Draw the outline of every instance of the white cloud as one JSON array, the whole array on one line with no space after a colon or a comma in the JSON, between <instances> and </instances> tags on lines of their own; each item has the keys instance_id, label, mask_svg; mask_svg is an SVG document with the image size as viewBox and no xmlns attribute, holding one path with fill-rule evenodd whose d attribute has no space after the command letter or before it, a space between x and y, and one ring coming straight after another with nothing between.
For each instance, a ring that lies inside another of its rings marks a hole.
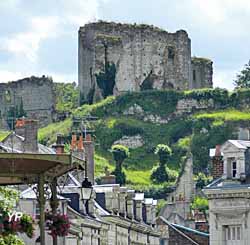
<instances>
[{"instance_id":1,"label":"white cloud","mask_svg":"<svg viewBox=\"0 0 250 245\"><path fill-rule=\"evenodd\" d=\"M0 70L0 83L11 81L13 81L26 77L30 76L29 75L24 73L25 72L16 72L5 70Z\"/></svg>"},{"instance_id":2,"label":"white cloud","mask_svg":"<svg viewBox=\"0 0 250 245\"><path fill-rule=\"evenodd\" d=\"M233 81L236 77L236 74L237 70L231 70L227 69L229 70L216 70L214 74L213 79L214 87L227 88L225 89L233 90L235 86Z\"/></svg>"},{"instance_id":3,"label":"white cloud","mask_svg":"<svg viewBox=\"0 0 250 245\"><path fill-rule=\"evenodd\" d=\"M79 26L84 25L86 22L94 20L98 14L97 12L98 6L98 0L82 0L84 1L75 0L67 1L69 0L64 0L63 3L63 9L64 9L66 13L64 19L70 23L74 25Z\"/></svg>"},{"instance_id":4,"label":"white cloud","mask_svg":"<svg viewBox=\"0 0 250 245\"><path fill-rule=\"evenodd\" d=\"M21 33L17 33L14 37L10 37L4 38L0 41L0 50L6 50L13 53L17 55L26 56L31 62L35 62L37 57L36 56L37 50L38 52L40 42L50 36L56 35L56 32L57 26L59 22L57 17L47 17L45 18L35 17L31 19L31 25L30 30Z\"/></svg>"},{"instance_id":5,"label":"white cloud","mask_svg":"<svg viewBox=\"0 0 250 245\"><path fill-rule=\"evenodd\" d=\"M1 11L6 8L10 13L14 12L17 13L19 18L25 18L25 20L28 24L19 32L9 30L7 35L0 35L0 52L8 53L10 58L7 60L0 60L0 77L2 81L6 81L19 79L25 76L46 74L54 76L56 81L69 81L76 80L77 74L73 74L76 70L77 62L72 64L72 74L67 74L64 70L64 67L61 67L61 74L46 71L40 64L40 60L38 55L44 42L48 46L50 40L57 39L60 43L60 38L64 38L67 34L72 40L72 46L75 46L75 51L76 55L75 60L77 60L77 48L76 44L77 36L77 31L80 25L84 25L87 21L93 21L97 15L98 3L101 0L61 0L56 4L45 1L36 2L41 6L44 7L49 3L51 7L47 13L44 11L38 13L38 8L32 3L29 5L30 9L27 9L26 3L19 0L0 0L0 5ZM15 15L14 18L5 21L15 21ZM59 58L64 55L59 54ZM65 46L65 50L69 47ZM69 58L65 57L66 61ZM48 64L51 62L48 59ZM18 12L15 11L19 8Z\"/></svg>"}]
</instances>

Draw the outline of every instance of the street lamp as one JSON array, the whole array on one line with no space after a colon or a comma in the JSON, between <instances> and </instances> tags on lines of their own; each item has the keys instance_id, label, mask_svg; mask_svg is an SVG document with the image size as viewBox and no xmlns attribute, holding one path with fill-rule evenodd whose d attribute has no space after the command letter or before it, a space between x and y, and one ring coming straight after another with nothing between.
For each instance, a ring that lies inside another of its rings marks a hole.
<instances>
[{"instance_id":1,"label":"street lamp","mask_svg":"<svg viewBox=\"0 0 250 245\"><path fill-rule=\"evenodd\" d=\"M84 204L89 200L90 200L93 188L91 182L87 179L89 178L85 176L85 178L82 183L81 188L81 197L84 203Z\"/></svg>"}]
</instances>

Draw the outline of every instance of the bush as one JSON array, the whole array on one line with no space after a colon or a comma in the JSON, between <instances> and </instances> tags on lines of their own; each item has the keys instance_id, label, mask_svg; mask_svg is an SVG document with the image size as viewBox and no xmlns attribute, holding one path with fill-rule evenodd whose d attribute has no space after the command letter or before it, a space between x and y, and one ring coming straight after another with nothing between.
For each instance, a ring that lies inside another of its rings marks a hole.
<instances>
[{"instance_id":1,"label":"bush","mask_svg":"<svg viewBox=\"0 0 250 245\"><path fill-rule=\"evenodd\" d=\"M116 167L114 172L113 173L116 177L116 183L120 183L118 184L123 185L126 183L126 178L125 174L122 170L122 163L129 155L129 149L126 147L122 145L113 145L111 151L113 153L113 157L116 163Z\"/></svg>"},{"instance_id":2,"label":"bush","mask_svg":"<svg viewBox=\"0 0 250 245\"><path fill-rule=\"evenodd\" d=\"M161 164L158 164L160 165L156 168L153 168L151 176L151 180L155 183L160 184L158 183L168 182L169 178L168 174L166 170L165 165Z\"/></svg>"}]
</instances>

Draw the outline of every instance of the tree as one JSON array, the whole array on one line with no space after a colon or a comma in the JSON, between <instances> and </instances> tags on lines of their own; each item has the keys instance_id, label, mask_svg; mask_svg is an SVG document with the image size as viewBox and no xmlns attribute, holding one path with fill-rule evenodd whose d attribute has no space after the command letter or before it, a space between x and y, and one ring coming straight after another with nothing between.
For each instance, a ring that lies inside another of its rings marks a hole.
<instances>
[{"instance_id":1,"label":"tree","mask_svg":"<svg viewBox=\"0 0 250 245\"><path fill-rule=\"evenodd\" d=\"M159 162L162 164L166 164L167 161L169 157L172 153L172 152L171 148L167 145L162 144L158 144L155 150L155 154L157 154L159 158Z\"/></svg>"},{"instance_id":2,"label":"tree","mask_svg":"<svg viewBox=\"0 0 250 245\"><path fill-rule=\"evenodd\" d=\"M236 86L236 88L250 88L250 59L247 64L245 64L244 68L241 70L239 74L237 74L236 81L235 79L234 83Z\"/></svg>"},{"instance_id":3,"label":"tree","mask_svg":"<svg viewBox=\"0 0 250 245\"><path fill-rule=\"evenodd\" d=\"M153 169L151 176L151 180L156 183L161 183L167 181L168 181L169 177L166 168L166 164L169 158L169 157L172 153L172 151L170 147L166 145L162 144L158 144L156 148L154 153L158 155L159 159L159 163L157 167L158 168Z\"/></svg>"},{"instance_id":4,"label":"tree","mask_svg":"<svg viewBox=\"0 0 250 245\"><path fill-rule=\"evenodd\" d=\"M198 209L198 210L203 212L205 213L208 209L208 200L206 198L198 196L196 196L193 201L191 205L191 208L194 209Z\"/></svg>"},{"instance_id":5,"label":"tree","mask_svg":"<svg viewBox=\"0 0 250 245\"><path fill-rule=\"evenodd\" d=\"M113 157L116 163L116 167L114 172L113 173L116 177L116 182L122 185L124 185L126 182L126 178L125 174L122 170L122 164L124 160L128 157L129 157L129 150L126 146L120 145L113 145L111 151L113 155Z\"/></svg>"}]
</instances>

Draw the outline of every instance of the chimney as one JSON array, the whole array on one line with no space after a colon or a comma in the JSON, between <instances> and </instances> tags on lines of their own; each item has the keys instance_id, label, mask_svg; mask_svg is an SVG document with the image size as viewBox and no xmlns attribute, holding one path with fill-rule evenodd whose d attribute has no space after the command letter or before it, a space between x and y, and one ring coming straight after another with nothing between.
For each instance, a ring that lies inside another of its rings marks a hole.
<instances>
[{"instance_id":1,"label":"chimney","mask_svg":"<svg viewBox=\"0 0 250 245\"><path fill-rule=\"evenodd\" d=\"M152 211L153 199L151 198L145 198L144 203L145 203L146 211L146 222L147 224L151 224L152 222Z\"/></svg>"},{"instance_id":2,"label":"chimney","mask_svg":"<svg viewBox=\"0 0 250 245\"><path fill-rule=\"evenodd\" d=\"M142 213L142 203L144 199L144 193L135 193L134 201L135 203L135 210L136 208L135 212L136 214L135 217L136 215L135 219L140 222L143 220Z\"/></svg>"},{"instance_id":3,"label":"chimney","mask_svg":"<svg viewBox=\"0 0 250 245\"><path fill-rule=\"evenodd\" d=\"M85 154L86 154L85 158L87 162L87 175L89 180L93 185L94 183L94 142L92 141L91 136L90 134L87 134L85 139L84 140L84 144Z\"/></svg>"},{"instance_id":4,"label":"chimney","mask_svg":"<svg viewBox=\"0 0 250 245\"><path fill-rule=\"evenodd\" d=\"M152 207L152 224L154 227L156 220L156 212L157 200L153 200Z\"/></svg>"},{"instance_id":5,"label":"chimney","mask_svg":"<svg viewBox=\"0 0 250 245\"><path fill-rule=\"evenodd\" d=\"M248 142L249 138L249 128L239 128L238 133L238 139L241 140L247 140Z\"/></svg>"},{"instance_id":6,"label":"chimney","mask_svg":"<svg viewBox=\"0 0 250 245\"><path fill-rule=\"evenodd\" d=\"M221 151L221 147L220 145L216 145L215 152L214 156L212 156L212 177L215 179L220 178L223 174L223 163Z\"/></svg>"},{"instance_id":7,"label":"chimney","mask_svg":"<svg viewBox=\"0 0 250 245\"><path fill-rule=\"evenodd\" d=\"M16 135L18 135L24 137L25 137L25 119L23 118L19 119L16 120L15 131Z\"/></svg>"},{"instance_id":8,"label":"chimney","mask_svg":"<svg viewBox=\"0 0 250 245\"><path fill-rule=\"evenodd\" d=\"M63 136L62 134L58 134L57 136L56 145L55 143L52 147L56 152L56 154L62 154L64 153L64 149Z\"/></svg>"},{"instance_id":9,"label":"chimney","mask_svg":"<svg viewBox=\"0 0 250 245\"><path fill-rule=\"evenodd\" d=\"M71 151L75 151L77 147L77 136L74 134L72 134L71 143Z\"/></svg>"},{"instance_id":10,"label":"chimney","mask_svg":"<svg viewBox=\"0 0 250 245\"><path fill-rule=\"evenodd\" d=\"M118 185L114 185L113 187L112 196L113 194L112 203L112 209L113 213L118 214L119 212L119 194L120 186Z\"/></svg>"},{"instance_id":11,"label":"chimney","mask_svg":"<svg viewBox=\"0 0 250 245\"><path fill-rule=\"evenodd\" d=\"M24 119L18 119L16 123L15 132L16 134L21 136L24 137L24 152L37 152L38 150L38 141L37 137L38 129L38 120L26 119L22 118Z\"/></svg>"},{"instance_id":12,"label":"chimney","mask_svg":"<svg viewBox=\"0 0 250 245\"><path fill-rule=\"evenodd\" d=\"M126 204L127 188L125 187L120 187L119 198L119 214L123 216L124 217L126 217Z\"/></svg>"},{"instance_id":13,"label":"chimney","mask_svg":"<svg viewBox=\"0 0 250 245\"><path fill-rule=\"evenodd\" d=\"M127 193L127 217L131 219L134 219L134 210L133 199L135 195L135 191L133 190L128 190Z\"/></svg>"},{"instance_id":14,"label":"chimney","mask_svg":"<svg viewBox=\"0 0 250 245\"><path fill-rule=\"evenodd\" d=\"M108 211L113 213L112 209L112 205L113 201L112 202L113 198L113 193L111 192L105 192L105 206Z\"/></svg>"}]
</instances>

